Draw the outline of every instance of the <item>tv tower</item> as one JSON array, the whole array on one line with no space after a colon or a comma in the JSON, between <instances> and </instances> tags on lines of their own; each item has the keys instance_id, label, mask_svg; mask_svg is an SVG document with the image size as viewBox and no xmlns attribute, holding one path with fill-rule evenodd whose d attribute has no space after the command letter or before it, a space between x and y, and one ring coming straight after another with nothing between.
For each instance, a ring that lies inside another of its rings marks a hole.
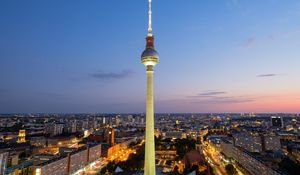
<instances>
[{"instance_id":1,"label":"tv tower","mask_svg":"<svg viewBox=\"0 0 300 175\"><path fill-rule=\"evenodd\" d=\"M142 64L144 64L146 68L147 82L146 108L146 121L145 144L145 158L144 171L144 175L154 175L156 174L155 169L155 154L154 131L154 114L153 91L153 75L154 67L158 62L159 58L158 54L154 48L154 38L152 32L152 0L148 0L149 4L149 9L148 14L149 18L148 25L148 33L146 39L146 48L143 52L141 56L141 60Z\"/></svg>"}]
</instances>

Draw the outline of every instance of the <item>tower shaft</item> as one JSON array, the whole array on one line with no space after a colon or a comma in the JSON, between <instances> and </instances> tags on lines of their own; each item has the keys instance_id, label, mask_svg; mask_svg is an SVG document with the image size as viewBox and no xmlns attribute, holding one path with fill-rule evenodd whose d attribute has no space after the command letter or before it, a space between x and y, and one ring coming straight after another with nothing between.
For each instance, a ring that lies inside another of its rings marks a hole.
<instances>
[{"instance_id":1,"label":"tower shaft","mask_svg":"<svg viewBox=\"0 0 300 175\"><path fill-rule=\"evenodd\" d=\"M147 87L146 106L146 127L145 146L145 160L144 175L155 175L155 152L154 133L154 113L153 94L153 66L147 66L147 72L146 70L147 78Z\"/></svg>"}]
</instances>

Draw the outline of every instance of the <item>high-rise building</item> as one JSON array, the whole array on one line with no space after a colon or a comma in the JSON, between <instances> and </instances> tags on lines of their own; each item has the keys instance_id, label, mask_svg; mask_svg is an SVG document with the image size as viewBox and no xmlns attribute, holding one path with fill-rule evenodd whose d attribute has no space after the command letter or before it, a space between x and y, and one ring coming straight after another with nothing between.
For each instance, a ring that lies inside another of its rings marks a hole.
<instances>
[{"instance_id":1,"label":"high-rise building","mask_svg":"<svg viewBox=\"0 0 300 175\"><path fill-rule=\"evenodd\" d=\"M105 118L104 116L102 122L103 120L103 124L106 124Z\"/></svg>"},{"instance_id":2,"label":"high-rise building","mask_svg":"<svg viewBox=\"0 0 300 175\"><path fill-rule=\"evenodd\" d=\"M108 143L112 146L114 146L115 141L113 140L115 140L114 136L115 138L114 127L113 129L112 127L108 129Z\"/></svg>"},{"instance_id":3,"label":"high-rise building","mask_svg":"<svg viewBox=\"0 0 300 175\"><path fill-rule=\"evenodd\" d=\"M271 126L274 127L283 128L283 118L279 116L271 116Z\"/></svg>"},{"instance_id":4,"label":"high-rise building","mask_svg":"<svg viewBox=\"0 0 300 175\"><path fill-rule=\"evenodd\" d=\"M149 15L148 26L148 33L146 39L146 48L143 52L141 56L141 62L145 65L146 69L147 81L147 85L146 108L146 122L145 145L145 155L144 174L147 175L154 175L156 174L155 169L155 154L154 131L154 114L153 91L153 75L154 67L158 62L159 58L158 54L154 48L154 38L152 32L152 0L148 0L149 6L148 17Z\"/></svg>"},{"instance_id":5,"label":"high-rise building","mask_svg":"<svg viewBox=\"0 0 300 175\"><path fill-rule=\"evenodd\" d=\"M64 125L61 123L57 124L54 124L54 135L61 135L63 132Z\"/></svg>"},{"instance_id":6,"label":"high-rise building","mask_svg":"<svg viewBox=\"0 0 300 175\"><path fill-rule=\"evenodd\" d=\"M19 143L23 143L26 142L26 138L25 140L26 135L26 131L24 130L19 130L18 138L17 142Z\"/></svg>"},{"instance_id":7,"label":"high-rise building","mask_svg":"<svg viewBox=\"0 0 300 175\"><path fill-rule=\"evenodd\" d=\"M49 123L45 124L45 132L46 134L50 134L50 136L52 136L61 135L63 132L64 128L64 124L60 123Z\"/></svg>"},{"instance_id":8,"label":"high-rise building","mask_svg":"<svg viewBox=\"0 0 300 175\"><path fill-rule=\"evenodd\" d=\"M116 116L115 121L116 126L119 126L121 122L121 120L120 116Z\"/></svg>"},{"instance_id":9,"label":"high-rise building","mask_svg":"<svg viewBox=\"0 0 300 175\"><path fill-rule=\"evenodd\" d=\"M77 132L77 120L74 120L71 125L71 133L73 133Z\"/></svg>"}]
</instances>

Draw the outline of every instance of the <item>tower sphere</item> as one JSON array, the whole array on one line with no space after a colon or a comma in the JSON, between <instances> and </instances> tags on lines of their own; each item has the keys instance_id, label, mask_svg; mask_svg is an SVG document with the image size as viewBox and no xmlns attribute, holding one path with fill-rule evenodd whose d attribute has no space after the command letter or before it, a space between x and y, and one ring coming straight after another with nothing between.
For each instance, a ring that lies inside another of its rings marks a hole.
<instances>
[{"instance_id":1,"label":"tower sphere","mask_svg":"<svg viewBox=\"0 0 300 175\"><path fill-rule=\"evenodd\" d=\"M154 66L158 63L159 57L159 56L156 50L152 48L146 48L143 52L141 56L141 60L144 65L146 66L150 65Z\"/></svg>"},{"instance_id":2,"label":"tower sphere","mask_svg":"<svg viewBox=\"0 0 300 175\"><path fill-rule=\"evenodd\" d=\"M147 36L146 41L146 48L143 52L141 56L141 62L146 66L154 66L158 63L159 59L159 56L157 52L154 48L154 37L152 36Z\"/></svg>"}]
</instances>

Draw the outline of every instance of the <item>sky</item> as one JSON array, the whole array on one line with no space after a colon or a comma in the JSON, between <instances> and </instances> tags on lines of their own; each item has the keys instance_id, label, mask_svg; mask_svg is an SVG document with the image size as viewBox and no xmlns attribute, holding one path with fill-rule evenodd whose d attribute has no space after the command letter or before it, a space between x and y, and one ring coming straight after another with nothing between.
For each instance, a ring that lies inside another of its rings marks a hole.
<instances>
[{"instance_id":1,"label":"sky","mask_svg":"<svg viewBox=\"0 0 300 175\"><path fill-rule=\"evenodd\" d=\"M0 4L0 113L34 113L38 112L71 113L140 113L145 111L146 81L145 67L140 63L140 56L145 47L145 39L147 32L147 0L29 0L25 1L13 0L2 0ZM300 0L295 0L153 0L153 31L155 39L155 47L161 58L155 69L155 112L161 113L186 112L300 112Z\"/></svg>"}]
</instances>

